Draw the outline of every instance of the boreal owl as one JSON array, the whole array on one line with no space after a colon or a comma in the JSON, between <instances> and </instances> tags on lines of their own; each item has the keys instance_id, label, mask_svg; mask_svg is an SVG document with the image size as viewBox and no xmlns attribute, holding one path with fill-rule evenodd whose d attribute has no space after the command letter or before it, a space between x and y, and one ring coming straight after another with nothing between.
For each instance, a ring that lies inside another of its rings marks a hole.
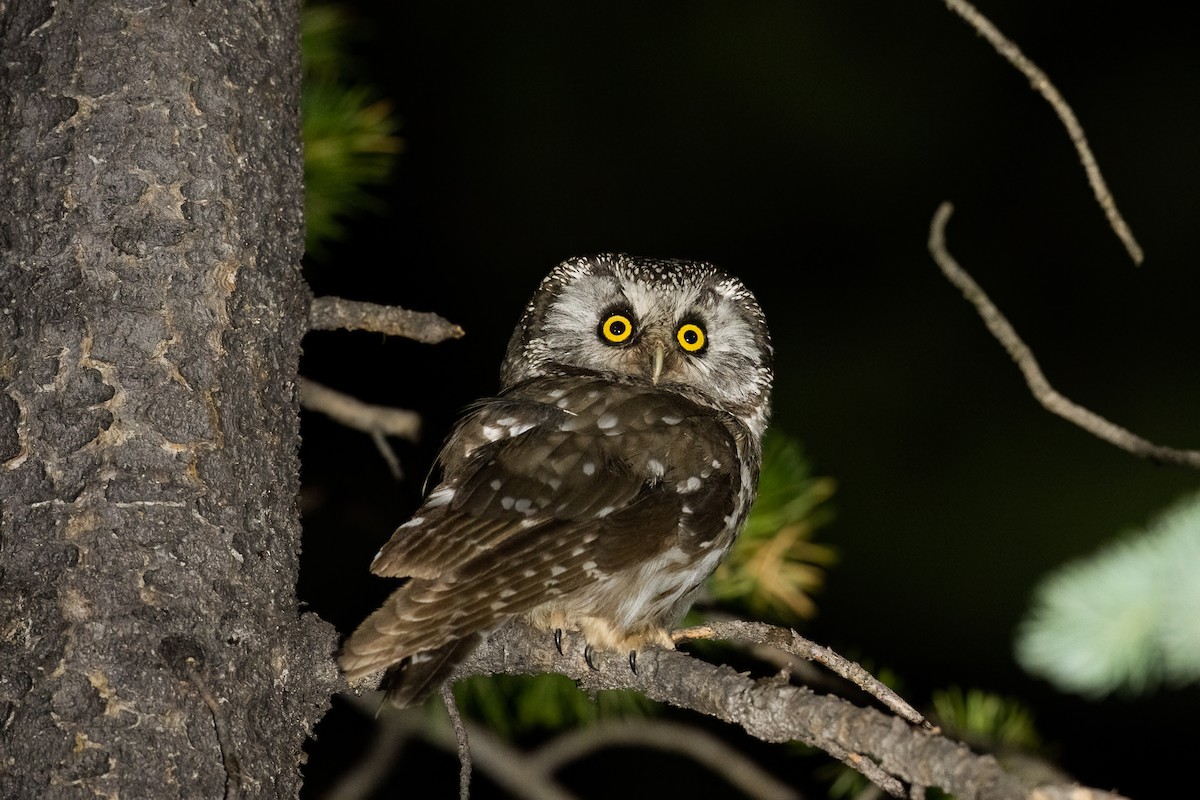
<instances>
[{"instance_id":1,"label":"boreal owl","mask_svg":"<svg viewBox=\"0 0 1200 800\"><path fill-rule=\"evenodd\" d=\"M404 707L437 688L484 635L514 617L523 617L561 645L563 630L584 636L589 664L593 650L620 651L636 670L636 651L647 645L673 646L669 630L736 539L755 497L772 382L772 350L762 310L744 284L709 264L608 254L567 260L543 279L509 341L498 395L472 404L449 436L438 458L441 478L411 519L398 528L370 565L376 575L408 579L346 640L340 663L351 681L389 668L390 700Z\"/></svg>"}]
</instances>

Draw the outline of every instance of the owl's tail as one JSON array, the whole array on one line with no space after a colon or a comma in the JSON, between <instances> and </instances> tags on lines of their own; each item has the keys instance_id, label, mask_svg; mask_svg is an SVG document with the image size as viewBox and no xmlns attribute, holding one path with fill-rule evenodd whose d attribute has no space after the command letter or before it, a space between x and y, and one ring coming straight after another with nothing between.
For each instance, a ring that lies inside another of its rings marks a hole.
<instances>
[{"instance_id":1,"label":"owl's tail","mask_svg":"<svg viewBox=\"0 0 1200 800\"><path fill-rule=\"evenodd\" d=\"M345 641L339 663L352 685L372 674L386 670L381 686L388 691L388 700L401 708L422 701L452 674L455 668L481 641L484 632L496 626L505 617L486 605L481 609L470 603L463 609L463 601L477 599L474 595L448 592L442 583L414 579L393 593L383 605L366 619Z\"/></svg>"},{"instance_id":2,"label":"owl's tail","mask_svg":"<svg viewBox=\"0 0 1200 800\"><path fill-rule=\"evenodd\" d=\"M482 639L481 634L472 634L463 639L452 642L437 649L420 653L404 661L386 675L383 684L388 702L398 708L404 708L418 704L438 689L451 676L458 664L472 652Z\"/></svg>"},{"instance_id":3,"label":"owl's tail","mask_svg":"<svg viewBox=\"0 0 1200 800\"><path fill-rule=\"evenodd\" d=\"M351 684L381 670L387 670L379 685L386 692L388 702L400 709L418 704L439 688L452 674L459 663L475 649L483 638L480 633L472 633L437 647L410 655L397 662L393 654L390 658L385 654L357 651L354 645L362 643L353 636L348 640L339 661Z\"/></svg>"}]
</instances>

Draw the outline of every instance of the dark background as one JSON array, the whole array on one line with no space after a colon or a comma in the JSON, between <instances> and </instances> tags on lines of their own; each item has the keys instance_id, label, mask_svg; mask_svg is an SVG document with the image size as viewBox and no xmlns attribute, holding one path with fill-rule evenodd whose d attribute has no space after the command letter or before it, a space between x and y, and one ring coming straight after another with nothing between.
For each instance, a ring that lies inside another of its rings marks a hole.
<instances>
[{"instance_id":1,"label":"dark background","mask_svg":"<svg viewBox=\"0 0 1200 800\"><path fill-rule=\"evenodd\" d=\"M841 553L807 636L902 675L909 698L921 705L934 687L975 686L1023 698L1075 778L1142 798L1163 796L1195 756L1196 687L1096 702L1065 695L1022 673L1012 658L1013 632L1041 575L1141 524L1200 481L1197 473L1147 463L1100 442L1040 408L973 310L939 274L925 248L930 218L941 200L955 202L948 244L1033 348L1052 383L1068 397L1152 440L1181 447L1200 447L1200 346L1195 311L1200 283L1192 240L1200 214L1200 50L1184 5L1120 6L1079 2L993 2L981 9L1047 73L1074 107L1120 207L1148 254L1135 268L1097 206L1064 128L1028 82L940 3L723 2L450 4L431 2L351 5L367 25L357 51L364 72L397 107L406 144L381 217L362 219L328 263L308 265L313 291L438 312L466 328L466 339L431 347L364 334L312 334L306 342L305 374L365 400L420 410L428 427L423 445L399 449L410 480L397 487L366 437L311 416L305 418L306 547L301 592L311 606L348 632L389 588L365 572L372 554L411 510L438 444L462 404L493 391L507 336L542 275L567 256L607 250L714 261L739 276L757 293L771 324L778 360L774 424L801 440L818 472L837 479L836 522L819 535ZM455 766L447 761L444 788L453 795ZM333 769L317 747L312 770Z\"/></svg>"}]
</instances>

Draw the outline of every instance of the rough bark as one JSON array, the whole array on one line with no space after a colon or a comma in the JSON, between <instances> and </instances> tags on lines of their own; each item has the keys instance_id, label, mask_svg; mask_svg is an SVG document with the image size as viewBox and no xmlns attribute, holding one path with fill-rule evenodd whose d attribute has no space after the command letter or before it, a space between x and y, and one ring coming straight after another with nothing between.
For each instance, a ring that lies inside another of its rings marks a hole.
<instances>
[{"instance_id":1,"label":"rough bark","mask_svg":"<svg viewBox=\"0 0 1200 800\"><path fill-rule=\"evenodd\" d=\"M7 797L292 797L298 792L303 744L337 686L332 628L299 610L294 591L299 555L297 362L310 299L298 269L303 246L297 3L274 0L252 3L0 0L0 606L0 795Z\"/></svg>"}]
</instances>

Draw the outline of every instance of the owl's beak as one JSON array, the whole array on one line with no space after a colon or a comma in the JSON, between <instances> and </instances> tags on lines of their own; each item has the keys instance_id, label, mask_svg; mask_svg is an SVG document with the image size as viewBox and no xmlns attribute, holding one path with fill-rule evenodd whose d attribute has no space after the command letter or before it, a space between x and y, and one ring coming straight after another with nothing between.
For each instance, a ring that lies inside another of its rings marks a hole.
<instances>
[{"instance_id":1,"label":"owl's beak","mask_svg":"<svg viewBox=\"0 0 1200 800\"><path fill-rule=\"evenodd\" d=\"M663 369L665 352L663 344L656 341L653 352L651 378L653 384L657 384Z\"/></svg>"}]
</instances>

